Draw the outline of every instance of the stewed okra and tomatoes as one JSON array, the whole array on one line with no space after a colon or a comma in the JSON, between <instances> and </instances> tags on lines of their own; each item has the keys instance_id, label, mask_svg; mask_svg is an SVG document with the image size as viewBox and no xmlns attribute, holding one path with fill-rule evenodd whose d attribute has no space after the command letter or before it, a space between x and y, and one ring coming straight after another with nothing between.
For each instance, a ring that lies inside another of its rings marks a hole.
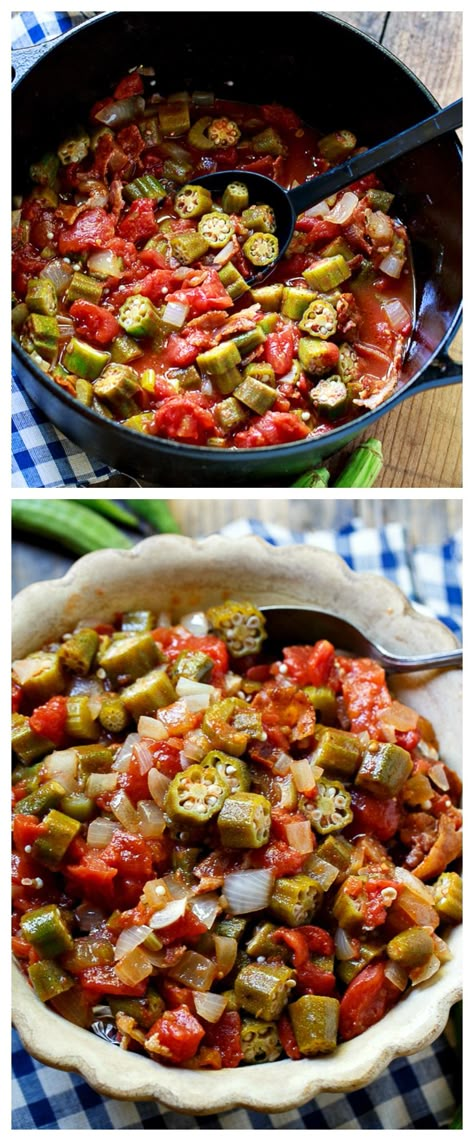
<instances>
[{"instance_id":1,"label":"stewed okra and tomatoes","mask_svg":"<svg viewBox=\"0 0 474 1141\"><path fill-rule=\"evenodd\" d=\"M327 1054L377 1023L397 1002L410 1002L410 989L435 976L451 956L446 932L461 920L461 823L459 778L440 758L433 726L412 709L391 698L382 669L372 660L345 656L326 641L285 647L279 661L266 652L264 616L250 602L227 602L183 617L178 625L144 610L124 613L113 624L81 625L58 641L13 663L13 950L38 999L74 1023L163 1063L208 1070Z\"/></svg>"},{"instance_id":2,"label":"stewed okra and tomatoes","mask_svg":"<svg viewBox=\"0 0 474 1141\"><path fill-rule=\"evenodd\" d=\"M290 188L353 155L359 144L351 130L320 136L291 110L276 104L258 106L218 99L206 92L155 94L151 68L133 71L91 109L89 121L30 166L31 185L13 204L13 330L35 365L82 404L137 431L193 445L246 448L285 443L317 435L382 403L395 389L412 325L413 293L405 227L389 214L393 198L373 174L301 215L286 254L264 282L255 285L255 275L269 268L280 251L272 206L250 198L245 173L254 170ZM193 182L209 172L237 170L220 196Z\"/></svg>"}]
</instances>

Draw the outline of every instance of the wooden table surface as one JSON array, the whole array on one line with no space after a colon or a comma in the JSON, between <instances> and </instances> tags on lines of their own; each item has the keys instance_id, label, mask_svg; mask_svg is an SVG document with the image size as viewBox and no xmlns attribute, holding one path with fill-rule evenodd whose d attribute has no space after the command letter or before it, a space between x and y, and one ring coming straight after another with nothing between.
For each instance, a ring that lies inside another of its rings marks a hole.
<instances>
[{"instance_id":1,"label":"wooden table surface","mask_svg":"<svg viewBox=\"0 0 474 1141\"><path fill-rule=\"evenodd\" d=\"M461 527L462 505L460 499L355 499L311 498L305 497L298 499L244 499L239 498L207 499L185 498L168 501L183 534L195 538L208 536L234 520L252 518L267 524L278 524L297 531L341 528L358 516L366 526L377 528L395 520L406 527L408 544L412 547L422 544L441 545ZM14 594L30 583L64 575L74 561L74 556L59 547L42 539L33 540L15 532L13 546L12 587ZM137 541L137 534L130 532L132 539Z\"/></svg>"},{"instance_id":2,"label":"wooden table surface","mask_svg":"<svg viewBox=\"0 0 474 1141\"><path fill-rule=\"evenodd\" d=\"M356 443L375 435L383 442L384 466L376 487L460 487L462 480L461 455L461 385L419 395L405 402L382 418L376 425L368 429ZM368 12L337 12L342 19L365 31L404 62L422 81L443 107L461 96L462 13L449 11L431 12ZM457 361L461 361L461 337L458 333L449 354ZM352 444L337 456L338 469L342 458L349 455L356 445Z\"/></svg>"}]
</instances>

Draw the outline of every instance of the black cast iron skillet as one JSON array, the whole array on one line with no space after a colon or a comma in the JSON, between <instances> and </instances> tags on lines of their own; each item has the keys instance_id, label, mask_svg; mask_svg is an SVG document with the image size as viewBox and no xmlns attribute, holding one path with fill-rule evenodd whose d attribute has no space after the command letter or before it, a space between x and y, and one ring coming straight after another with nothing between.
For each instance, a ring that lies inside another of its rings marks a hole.
<instances>
[{"instance_id":1,"label":"black cast iron skillet","mask_svg":"<svg viewBox=\"0 0 474 1141\"><path fill-rule=\"evenodd\" d=\"M401 63L367 36L332 16L303 12L252 12L251 60L238 33L235 12L189 12L115 13L98 16L63 37L32 63L30 51L15 54L16 76L13 89L13 187L18 194L28 182L28 166L79 122L87 122L89 109L129 69L139 64L155 66L158 90L213 90L217 96L258 103L275 101L290 106L305 119L326 132L344 126L354 131L362 144L370 146L428 116L439 106L419 80ZM315 439L260 449L226 450L189 446L146 436L123 428L83 407L40 371L15 341L13 349L15 368L29 394L53 423L91 455L143 480L173 486L259 485L268 480L294 476L340 449L385 413L416 393L460 381L460 372L446 354L460 322L461 307L461 216L462 174L460 146L454 134L432 142L382 168L383 183L396 194L397 212L408 227L414 259L417 320L398 389L382 407Z\"/></svg>"}]
</instances>

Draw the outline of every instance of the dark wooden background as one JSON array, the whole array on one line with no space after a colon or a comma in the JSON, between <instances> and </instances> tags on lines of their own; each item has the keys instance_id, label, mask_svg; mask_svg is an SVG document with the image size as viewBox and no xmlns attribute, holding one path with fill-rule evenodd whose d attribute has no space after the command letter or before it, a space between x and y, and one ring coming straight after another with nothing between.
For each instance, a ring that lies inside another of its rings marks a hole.
<instances>
[{"instance_id":1,"label":"dark wooden background","mask_svg":"<svg viewBox=\"0 0 474 1141\"><path fill-rule=\"evenodd\" d=\"M462 482L461 451L461 390L459 385L435 392L418 395L392 411L366 432L357 443L375 434L382 442L385 463L376 487L460 487ZM443 107L461 96L462 37L462 13L450 11L430 12L396 12L369 11L365 12L337 12L338 16L369 34L404 62L424 83ZM449 354L458 362L461 358L461 338L458 334ZM349 455L356 444L351 444L342 455ZM340 453L337 458L338 467L342 457Z\"/></svg>"}]
</instances>

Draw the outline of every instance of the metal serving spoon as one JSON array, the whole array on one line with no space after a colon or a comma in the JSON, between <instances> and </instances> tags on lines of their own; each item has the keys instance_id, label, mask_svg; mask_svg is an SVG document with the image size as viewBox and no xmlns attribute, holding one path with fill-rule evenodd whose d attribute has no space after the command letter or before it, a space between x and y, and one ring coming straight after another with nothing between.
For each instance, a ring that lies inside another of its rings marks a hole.
<instances>
[{"instance_id":1,"label":"metal serving spoon","mask_svg":"<svg viewBox=\"0 0 474 1141\"><path fill-rule=\"evenodd\" d=\"M290 190L285 189L271 179L256 172L237 170L224 171L203 175L193 180L198 185L207 187L212 194L221 195L232 180L243 183L248 187L250 204L264 203L272 207L275 214L279 251L277 258L247 279L249 284L262 281L275 267L286 251L294 230L297 216L314 205L389 162L444 134L462 126L462 100L460 99L449 106L383 142L357 155L325 173L313 178Z\"/></svg>"},{"instance_id":2,"label":"metal serving spoon","mask_svg":"<svg viewBox=\"0 0 474 1141\"><path fill-rule=\"evenodd\" d=\"M377 661L388 674L413 672L432 669L447 668L461 668L463 652L461 648L446 652L416 658L392 655L368 637L354 625L346 620L330 613L307 607L293 606L263 606L259 608L265 617L268 639L273 648L301 643L310 644L320 639L327 639L337 648L351 651L358 655L367 656Z\"/></svg>"}]
</instances>

